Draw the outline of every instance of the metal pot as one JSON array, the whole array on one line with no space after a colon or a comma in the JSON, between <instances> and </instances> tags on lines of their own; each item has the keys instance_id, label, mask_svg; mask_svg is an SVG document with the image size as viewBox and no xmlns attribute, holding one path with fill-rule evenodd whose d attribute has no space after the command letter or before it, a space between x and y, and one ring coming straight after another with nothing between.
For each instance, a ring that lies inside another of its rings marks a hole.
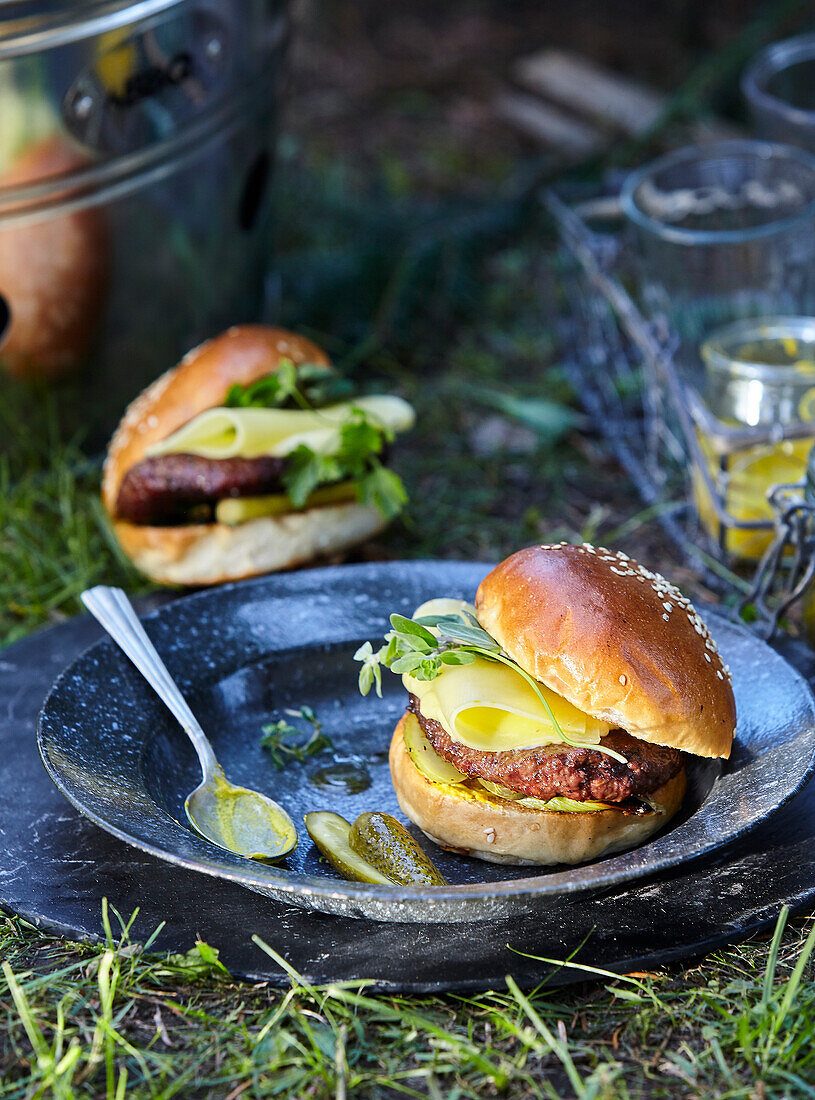
<instances>
[{"instance_id":1,"label":"metal pot","mask_svg":"<svg viewBox=\"0 0 815 1100\"><path fill-rule=\"evenodd\" d=\"M271 204L269 190L278 77L289 28L284 0L86 0L70 5L12 0L3 4L0 20L0 321L6 319L0 354L5 379L78 379L87 394L86 421L109 424L132 396L195 343L232 323L259 319L270 265Z\"/></svg>"}]
</instances>

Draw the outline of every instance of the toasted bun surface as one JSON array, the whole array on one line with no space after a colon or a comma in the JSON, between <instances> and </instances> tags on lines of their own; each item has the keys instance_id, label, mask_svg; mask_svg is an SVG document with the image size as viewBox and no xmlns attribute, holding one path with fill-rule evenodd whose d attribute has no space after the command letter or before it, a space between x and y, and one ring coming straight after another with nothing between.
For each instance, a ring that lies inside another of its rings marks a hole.
<instances>
[{"instance_id":1,"label":"toasted bun surface","mask_svg":"<svg viewBox=\"0 0 815 1100\"><path fill-rule=\"evenodd\" d=\"M587 713L650 743L676 748L703 757L728 757L737 719L730 676L709 633L688 600L662 577L646 570L625 555L599 548L561 544L531 547L515 553L490 572L479 587L475 603L479 620L520 667Z\"/></svg>"},{"instance_id":2,"label":"toasted bun surface","mask_svg":"<svg viewBox=\"0 0 815 1100\"><path fill-rule=\"evenodd\" d=\"M0 238L0 291L9 305L10 323L0 349L0 361L8 372L19 378L61 379L80 366L93 340L103 308L110 259L107 223L101 207L95 206L31 222L4 225ZM58 136L31 143L0 178L0 188L14 188L71 172L88 162Z\"/></svg>"},{"instance_id":3,"label":"toasted bun surface","mask_svg":"<svg viewBox=\"0 0 815 1100\"><path fill-rule=\"evenodd\" d=\"M659 813L643 816L627 815L617 810L574 813L546 812L520 806L511 801L478 794L465 787L430 782L413 764L406 750L403 738L404 724L416 717L405 713L394 731L389 756L393 784L401 809L429 838L443 847L496 863L545 865L581 863L637 845L664 826L680 807L686 788L686 778L684 769L650 797L662 808Z\"/></svg>"},{"instance_id":4,"label":"toasted bun surface","mask_svg":"<svg viewBox=\"0 0 815 1100\"><path fill-rule=\"evenodd\" d=\"M352 502L325 506L278 516L260 518L235 526L203 524L174 527L141 526L119 521L114 524L114 531L124 551L141 571L158 583L191 586L212 585L295 567L322 556L341 551L378 533L387 525L378 510Z\"/></svg>"},{"instance_id":5,"label":"toasted bun surface","mask_svg":"<svg viewBox=\"0 0 815 1100\"><path fill-rule=\"evenodd\" d=\"M297 365L306 362L328 365L328 357L315 343L288 331L261 325L243 325L234 327L188 352L178 365L161 376L130 404L110 442L103 475L102 498L107 512L114 517L118 491L125 474L143 458L148 447L164 439L201 412L222 404L231 386L236 383L246 385L275 371L282 359L289 359Z\"/></svg>"}]
</instances>

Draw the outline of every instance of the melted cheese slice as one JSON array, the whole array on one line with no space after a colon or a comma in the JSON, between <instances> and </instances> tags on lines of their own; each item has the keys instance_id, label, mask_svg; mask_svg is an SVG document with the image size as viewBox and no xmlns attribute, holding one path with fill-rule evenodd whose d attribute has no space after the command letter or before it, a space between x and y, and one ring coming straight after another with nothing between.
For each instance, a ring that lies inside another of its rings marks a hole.
<instances>
[{"instance_id":1,"label":"melted cheese slice","mask_svg":"<svg viewBox=\"0 0 815 1100\"><path fill-rule=\"evenodd\" d=\"M332 454L339 447L341 427L353 417L355 410L362 410L372 421L393 432L407 431L415 421L414 411L407 402L394 395L365 397L316 410L237 408L214 407L198 415L166 439L148 448L146 452L149 457L175 453L194 454L208 459L253 458L264 456L283 457L303 443L319 454Z\"/></svg>"},{"instance_id":2,"label":"melted cheese slice","mask_svg":"<svg viewBox=\"0 0 815 1100\"><path fill-rule=\"evenodd\" d=\"M507 666L479 658L469 665L447 666L433 681L421 681L408 674L402 675L405 688L419 699L422 713L425 717L439 722L452 739L472 749L496 752L562 743L562 739L534 690L520 673ZM611 730L609 725L584 713L540 682L538 686L563 731L572 739L595 745ZM467 606L463 601L431 601L417 609L416 615L449 614Z\"/></svg>"}]
</instances>

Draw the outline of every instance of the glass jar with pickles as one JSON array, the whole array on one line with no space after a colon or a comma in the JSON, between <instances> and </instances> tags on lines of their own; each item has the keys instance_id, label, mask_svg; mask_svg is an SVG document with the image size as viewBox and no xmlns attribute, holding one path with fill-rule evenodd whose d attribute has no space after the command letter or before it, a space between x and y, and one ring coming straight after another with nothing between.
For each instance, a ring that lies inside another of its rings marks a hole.
<instances>
[{"instance_id":1,"label":"glass jar with pickles","mask_svg":"<svg viewBox=\"0 0 815 1100\"><path fill-rule=\"evenodd\" d=\"M704 369L704 398L693 411L700 448L717 500L700 469L692 469L694 498L703 527L730 557L755 561L765 552L773 537L773 514L767 495L772 486L801 481L815 437L815 317L778 317L736 322L714 332L700 348Z\"/></svg>"},{"instance_id":2,"label":"glass jar with pickles","mask_svg":"<svg viewBox=\"0 0 815 1100\"><path fill-rule=\"evenodd\" d=\"M805 504L812 510L810 517L807 522L808 529L807 538L809 553L815 555L815 445L810 451L807 462L803 494ZM811 646L815 649L815 580L811 580L804 591L801 604L803 630Z\"/></svg>"}]
</instances>

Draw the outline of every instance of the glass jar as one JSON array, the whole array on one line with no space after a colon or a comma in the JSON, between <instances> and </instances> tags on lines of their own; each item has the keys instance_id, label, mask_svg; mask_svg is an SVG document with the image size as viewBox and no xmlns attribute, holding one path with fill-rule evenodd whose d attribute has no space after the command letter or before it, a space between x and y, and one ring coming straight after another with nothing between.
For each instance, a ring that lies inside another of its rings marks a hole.
<instances>
[{"instance_id":1,"label":"glass jar","mask_svg":"<svg viewBox=\"0 0 815 1100\"><path fill-rule=\"evenodd\" d=\"M83 0L70 5L13 0L0 5L0 318L0 401L18 380L73 381L81 393L83 428L107 432L130 399L194 344L233 323L261 319L270 264L271 197L269 185L274 140L278 77L289 28L284 0Z\"/></svg>"},{"instance_id":2,"label":"glass jar","mask_svg":"<svg viewBox=\"0 0 815 1100\"><path fill-rule=\"evenodd\" d=\"M809 528L810 552L815 554L815 446L810 451L807 462L804 485L804 501L813 508L813 519L809 519ZM815 648L815 579L809 583L804 592L801 603L803 628L810 645Z\"/></svg>"},{"instance_id":3,"label":"glass jar","mask_svg":"<svg viewBox=\"0 0 815 1100\"><path fill-rule=\"evenodd\" d=\"M815 34L805 34L772 44L760 52L745 72L742 79L742 90L747 102L754 127L759 136L772 141L791 143L815 153Z\"/></svg>"},{"instance_id":4,"label":"glass jar","mask_svg":"<svg viewBox=\"0 0 815 1100\"><path fill-rule=\"evenodd\" d=\"M775 317L734 323L713 333L700 349L705 371L704 404L723 430L715 432L696 427L701 448L728 515L734 520L753 527L720 527L707 486L697 470L693 471L694 496L701 522L713 539L724 542L724 549L733 556L748 560L758 560L773 538L773 515L767 492L776 485L801 481L815 436L815 317ZM749 431L736 436L739 446L729 446L727 428L763 429L763 442L749 442ZM792 434L794 438L781 438L782 434Z\"/></svg>"},{"instance_id":5,"label":"glass jar","mask_svg":"<svg viewBox=\"0 0 815 1100\"><path fill-rule=\"evenodd\" d=\"M701 386L698 347L712 329L740 318L787 314L815 314L815 157L799 149L757 141L731 141L690 146L670 153L628 175L621 191L621 204L635 238L637 296L647 317L667 321L669 331L679 338L674 358L683 376Z\"/></svg>"}]
</instances>

